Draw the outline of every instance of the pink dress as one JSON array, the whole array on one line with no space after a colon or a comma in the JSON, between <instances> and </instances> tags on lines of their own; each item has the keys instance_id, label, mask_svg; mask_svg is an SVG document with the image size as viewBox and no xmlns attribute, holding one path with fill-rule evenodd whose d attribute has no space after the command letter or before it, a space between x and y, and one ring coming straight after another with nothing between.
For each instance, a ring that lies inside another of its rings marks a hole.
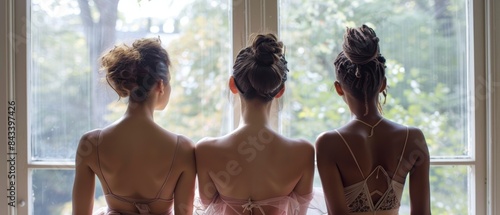
<instances>
[{"instance_id":1,"label":"pink dress","mask_svg":"<svg viewBox=\"0 0 500 215\"><path fill-rule=\"evenodd\" d=\"M326 210L326 206L324 203L324 197L322 196L322 192L316 191L307 195L299 195L293 192L289 195L254 201L250 199L246 200L236 199L220 195L221 194L216 195L208 205L204 205L204 211L200 214L211 215L245 215L249 214L270 215L297 215L302 210L306 210L306 215L327 214Z\"/></svg>"}]
</instances>

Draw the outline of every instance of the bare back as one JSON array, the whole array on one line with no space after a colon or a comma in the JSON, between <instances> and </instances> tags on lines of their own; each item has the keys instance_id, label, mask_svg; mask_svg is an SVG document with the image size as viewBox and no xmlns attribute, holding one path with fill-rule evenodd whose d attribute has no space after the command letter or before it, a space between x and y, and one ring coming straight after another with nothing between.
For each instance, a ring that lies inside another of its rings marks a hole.
<instances>
[{"instance_id":1,"label":"bare back","mask_svg":"<svg viewBox=\"0 0 500 215\"><path fill-rule=\"evenodd\" d=\"M161 214L171 210L176 186L182 173L191 171L195 173L193 166L189 167L189 159L193 160L192 144L187 138L173 134L163 129L152 121L134 118L136 119L124 119L101 130L94 131L92 135L97 135L96 149L93 153L96 158L89 165L101 182L105 194L108 207L116 211L132 211L141 210L136 206L139 202L144 204L155 214Z\"/></svg>"},{"instance_id":2,"label":"bare back","mask_svg":"<svg viewBox=\"0 0 500 215\"><path fill-rule=\"evenodd\" d=\"M420 130L400 125L385 119L374 127L372 132L370 127L354 120L335 131L322 134L317 140L318 160L318 167L321 175L326 197L331 201L337 201L336 205L341 205L346 210L348 205L351 211L357 206L349 205L357 198L366 198L366 201L371 203L371 208L359 209L369 211L376 211L380 210L393 211L397 213L403 187L408 174L416 169L423 172L419 167L428 157L428 152L425 141ZM415 185L424 180L416 178L425 176L425 174L417 176L412 181ZM351 193L362 192L362 188L366 190L366 197L361 197L362 193L351 196ZM331 193L327 190L335 190L336 195Z\"/></svg>"},{"instance_id":3,"label":"bare back","mask_svg":"<svg viewBox=\"0 0 500 215\"><path fill-rule=\"evenodd\" d=\"M407 152L406 148L408 143L407 139L409 134L407 127L390 122L381 122L374 130L373 136L368 138L370 129L360 123L354 122L339 129L336 137L341 139L336 141L337 149L340 157L336 159L339 165L339 169L342 174L342 180L346 187L362 180L363 176L368 177L376 167L380 166L385 169L390 176L394 175L396 181L404 184L406 176L410 169L406 168L394 174L399 167L401 156Z\"/></svg>"},{"instance_id":4,"label":"bare back","mask_svg":"<svg viewBox=\"0 0 500 215\"><path fill-rule=\"evenodd\" d=\"M243 200L261 200L290 195L293 191L300 195L310 194L312 190L312 181L314 173L314 147L306 141L288 139L267 128L256 129L247 127L243 127L229 135L219 138L202 140L197 146L196 151L197 167L199 178L201 198L210 199L216 195Z\"/></svg>"}]
</instances>

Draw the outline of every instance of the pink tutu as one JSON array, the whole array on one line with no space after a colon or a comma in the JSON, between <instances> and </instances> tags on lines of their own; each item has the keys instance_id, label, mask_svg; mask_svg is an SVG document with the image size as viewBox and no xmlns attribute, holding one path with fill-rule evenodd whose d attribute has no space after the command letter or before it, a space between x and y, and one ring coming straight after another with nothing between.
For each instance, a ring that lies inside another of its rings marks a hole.
<instances>
[{"instance_id":1,"label":"pink tutu","mask_svg":"<svg viewBox=\"0 0 500 215\"><path fill-rule=\"evenodd\" d=\"M243 215L257 213L257 214L278 215L296 215L305 210L307 215L320 215L327 214L326 206L323 194L321 191L316 189L311 194L305 195L299 195L293 192L289 195L262 200L257 201L236 199L219 195L218 195L207 205L201 206L195 206L195 214L214 215ZM199 203L200 201L195 201Z\"/></svg>"}]
</instances>

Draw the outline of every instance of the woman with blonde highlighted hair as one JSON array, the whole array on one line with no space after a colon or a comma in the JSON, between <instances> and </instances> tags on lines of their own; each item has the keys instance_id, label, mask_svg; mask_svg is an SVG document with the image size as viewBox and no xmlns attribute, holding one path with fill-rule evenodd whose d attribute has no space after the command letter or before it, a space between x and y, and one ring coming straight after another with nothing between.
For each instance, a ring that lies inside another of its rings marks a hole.
<instances>
[{"instance_id":1,"label":"woman with blonde highlighted hair","mask_svg":"<svg viewBox=\"0 0 500 215\"><path fill-rule=\"evenodd\" d=\"M154 110L163 110L169 102L171 89L170 82L170 61L166 50L162 47L159 39L139 39L130 46L124 44L116 46L101 58L102 68L106 74L106 80L121 98L128 98L128 106L126 112L120 119L104 128L91 131L83 135L78 146L76 160L76 170L73 191L73 215L92 215L95 183L95 176L97 176L102 186L108 207L99 210L94 214L105 215L128 214L156 214L160 215L177 214L192 214L196 173L194 155L194 144L186 137L167 131L154 122L153 116Z\"/></svg>"}]
</instances>

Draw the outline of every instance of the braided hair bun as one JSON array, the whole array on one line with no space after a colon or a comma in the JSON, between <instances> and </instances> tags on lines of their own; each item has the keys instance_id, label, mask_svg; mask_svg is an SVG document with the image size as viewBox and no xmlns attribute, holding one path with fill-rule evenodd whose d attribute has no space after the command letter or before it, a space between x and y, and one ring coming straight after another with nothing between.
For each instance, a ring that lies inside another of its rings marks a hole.
<instances>
[{"instance_id":1,"label":"braided hair bun","mask_svg":"<svg viewBox=\"0 0 500 215\"><path fill-rule=\"evenodd\" d=\"M363 27L357 28L348 28L344 36L344 43L342 47L345 55L353 64L363 65L375 59L379 54L379 39L375 34L374 30L365 25L361 26Z\"/></svg>"},{"instance_id":2,"label":"braided hair bun","mask_svg":"<svg viewBox=\"0 0 500 215\"><path fill-rule=\"evenodd\" d=\"M283 54L283 43L277 40L277 37L273 34L259 34L253 40L252 45L240 51L233 67L233 76L237 87L241 94L247 99L259 98L266 102L272 100L282 88L287 78L286 72L288 71L286 61Z\"/></svg>"},{"instance_id":3,"label":"braided hair bun","mask_svg":"<svg viewBox=\"0 0 500 215\"><path fill-rule=\"evenodd\" d=\"M338 55L334 62L337 79L342 86L353 94L357 98L365 101L366 111L366 115L368 112L367 103L368 99L378 94L383 82L385 78L385 58L380 54L379 39L373 29L363 24L360 28L347 28L346 32L344 35L344 42L342 46L343 50ZM386 96L386 89L382 92L385 99ZM381 111L381 105L378 103L379 110Z\"/></svg>"}]
</instances>

